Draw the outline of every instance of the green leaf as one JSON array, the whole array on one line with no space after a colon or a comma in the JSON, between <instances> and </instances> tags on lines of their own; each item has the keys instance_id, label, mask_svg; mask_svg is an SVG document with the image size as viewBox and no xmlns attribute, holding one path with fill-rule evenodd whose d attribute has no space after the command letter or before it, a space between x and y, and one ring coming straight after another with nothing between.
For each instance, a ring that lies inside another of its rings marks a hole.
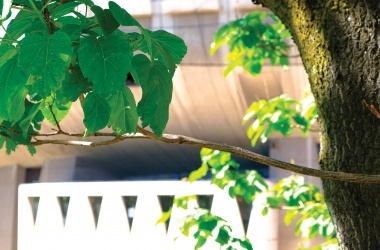
<instances>
[{"instance_id":1,"label":"green leaf","mask_svg":"<svg viewBox=\"0 0 380 250\"><path fill-rule=\"evenodd\" d=\"M116 3L112 1L110 1L109 4L109 9L113 15L120 25L125 26L133 26L142 27L137 20L132 17L127 11L122 8Z\"/></svg>"},{"instance_id":2,"label":"green leaf","mask_svg":"<svg viewBox=\"0 0 380 250\"><path fill-rule=\"evenodd\" d=\"M131 91L127 86L121 91L120 91L115 94L108 97L107 101L111 109L111 113L109 123L108 121L108 126L112 127L116 134L136 133L137 129L138 116L137 112L136 103L133 95Z\"/></svg>"},{"instance_id":3,"label":"green leaf","mask_svg":"<svg viewBox=\"0 0 380 250\"><path fill-rule=\"evenodd\" d=\"M171 207L168 211L164 212L162 212L162 214L161 218L157 220L156 225L161 224L159 223L164 223L170 219L172 213L172 209Z\"/></svg>"},{"instance_id":4,"label":"green leaf","mask_svg":"<svg viewBox=\"0 0 380 250\"><path fill-rule=\"evenodd\" d=\"M173 203L176 207L181 208L186 210L188 209L188 205L190 201L195 201L197 200L197 196L195 195L192 195L188 196L182 196L174 199Z\"/></svg>"},{"instance_id":5,"label":"green leaf","mask_svg":"<svg viewBox=\"0 0 380 250\"><path fill-rule=\"evenodd\" d=\"M11 16L11 12L10 11L12 3L12 0L0 0L0 9L1 13L0 18L0 23L1 23L6 20Z\"/></svg>"},{"instance_id":6,"label":"green leaf","mask_svg":"<svg viewBox=\"0 0 380 250\"><path fill-rule=\"evenodd\" d=\"M269 210L267 207L264 207L262 211L262 215L265 216L268 214Z\"/></svg>"},{"instance_id":7,"label":"green leaf","mask_svg":"<svg viewBox=\"0 0 380 250\"><path fill-rule=\"evenodd\" d=\"M288 210L284 217L284 222L286 226L289 226L291 223L296 217L299 213L299 211L295 209L296 210Z\"/></svg>"},{"instance_id":8,"label":"green leaf","mask_svg":"<svg viewBox=\"0 0 380 250\"><path fill-rule=\"evenodd\" d=\"M207 241L207 237L205 237L199 236L201 237L197 237L197 242L194 248L196 249L194 250L197 250L203 246L206 242Z\"/></svg>"},{"instance_id":9,"label":"green leaf","mask_svg":"<svg viewBox=\"0 0 380 250\"><path fill-rule=\"evenodd\" d=\"M149 32L141 26L141 24L130 15L126 10L122 8L116 3L110 0L109 4L109 8L111 12L120 25L125 26L134 26L138 27L145 39L148 47L148 52L152 59L153 57L152 45L152 41Z\"/></svg>"},{"instance_id":10,"label":"green leaf","mask_svg":"<svg viewBox=\"0 0 380 250\"><path fill-rule=\"evenodd\" d=\"M42 98L49 96L61 87L62 82L65 78L70 63L73 50L70 38L64 33L58 31L52 35L44 34L27 34L20 44L19 66L25 69L35 82L28 88L32 94L37 94Z\"/></svg>"},{"instance_id":11,"label":"green leaf","mask_svg":"<svg viewBox=\"0 0 380 250\"><path fill-rule=\"evenodd\" d=\"M11 122L16 121L21 118L24 112L24 102L26 94L25 92L25 88L27 80L28 79L24 72L17 64L18 60L18 56L14 56L5 63L0 68L0 75L3 77L0 77L0 118Z\"/></svg>"},{"instance_id":12,"label":"green leaf","mask_svg":"<svg viewBox=\"0 0 380 250\"><path fill-rule=\"evenodd\" d=\"M146 73L150 71L152 66L151 62L148 57L142 54L137 54L132 58L132 62L131 73L136 83L139 84L143 83L143 85L147 83L148 79L148 74Z\"/></svg>"},{"instance_id":13,"label":"green leaf","mask_svg":"<svg viewBox=\"0 0 380 250\"><path fill-rule=\"evenodd\" d=\"M59 89L56 94L56 98L59 102L63 104L69 102L75 102L78 98L81 93L85 93L89 92L92 83L88 82L88 79L85 79L78 65L72 68L68 73L66 78L63 82L62 84L62 88Z\"/></svg>"},{"instance_id":14,"label":"green leaf","mask_svg":"<svg viewBox=\"0 0 380 250\"><path fill-rule=\"evenodd\" d=\"M16 55L17 55L17 51L18 52L13 45L5 44L1 44L0 47L0 67L9 60Z\"/></svg>"},{"instance_id":15,"label":"green leaf","mask_svg":"<svg viewBox=\"0 0 380 250\"><path fill-rule=\"evenodd\" d=\"M168 64L168 60L171 59L175 64L179 64L187 52L187 47L184 42L181 38L164 30L158 30L150 33L150 37L152 41L153 50L154 56L161 60L162 60L165 66ZM138 48L145 52L148 52L146 41L144 41ZM170 56L168 58L167 52Z\"/></svg>"},{"instance_id":16,"label":"green leaf","mask_svg":"<svg viewBox=\"0 0 380 250\"><path fill-rule=\"evenodd\" d=\"M83 121L86 127L85 137L96 132L97 131L106 127L110 118L111 111L109 106L106 100L95 94L96 93L90 92L86 97L83 103L84 119Z\"/></svg>"},{"instance_id":17,"label":"green leaf","mask_svg":"<svg viewBox=\"0 0 380 250\"><path fill-rule=\"evenodd\" d=\"M37 153L36 148L33 146L27 146L29 153L33 156Z\"/></svg>"},{"instance_id":18,"label":"green leaf","mask_svg":"<svg viewBox=\"0 0 380 250\"><path fill-rule=\"evenodd\" d=\"M107 97L109 93L114 93L123 89L124 87L124 83L131 68L132 50L129 43L120 36L113 34L107 37L101 37L97 38L92 36L88 36L81 39L80 47L78 52L79 56L79 64L84 76L88 78L93 84L93 91L98 94L105 94Z\"/></svg>"},{"instance_id":19,"label":"green leaf","mask_svg":"<svg viewBox=\"0 0 380 250\"><path fill-rule=\"evenodd\" d=\"M278 208L280 204L282 199L277 197L267 197L267 204L272 208Z\"/></svg>"},{"instance_id":20,"label":"green leaf","mask_svg":"<svg viewBox=\"0 0 380 250\"><path fill-rule=\"evenodd\" d=\"M7 28L6 33L3 40L10 41L15 41L21 37L24 34L29 31L34 23L36 23L38 18L36 14L33 12L28 11L24 10L20 10L18 14L16 16L10 23Z\"/></svg>"},{"instance_id":21,"label":"green leaf","mask_svg":"<svg viewBox=\"0 0 380 250\"><path fill-rule=\"evenodd\" d=\"M43 103L32 104L31 102L30 106L31 105L30 109L26 110L26 117L22 120L20 121L19 126L23 133L23 136L26 137L30 126L35 118L40 112L40 108L41 108Z\"/></svg>"},{"instance_id":22,"label":"green leaf","mask_svg":"<svg viewBox=\"0 0 380 250\"><path fill-rule=\"evenodd\" d=\"M53 113L58 122L60 122L67 115L70 110L72 102L68 102L63 104L56 100L51 99L53 98L48 98L48 100L45 100L44 105L41 109L42 112L44 116L51 124L56 125L55 118L54 120Z\"/></svg>"},{"instance_id":23,"label":"green leaf","mask_svg":"<svg viewBox=\"0 0 380 250\"><path fill-rule=\"evenodd\" d=\"M52 11L50 11L50 14L51 18L55 19L61 17L62 17L73 12L74 12L75 8L79 6L82 3L75 1L71 2L68 2L61 4L55 9Z\"/></svg>"},{"instance_id":24,"label":"green leaf","mask_svg":"<svg viewBox=\"0 0 380 250\"><path fill-rule=\"evenodd\" d=\"M92 0L76 0L78 1L85 4L89 6L93 6L94 4Z\"/></svg>"},{"instance_id":25,"label":"green leaf","mask_svg":"<svg viewBox=\"0 0 380 250\"><path fill-rule=\"evenodd\" d=\"M149 125L154 132L157 136L161 137L163 131L166 126L169 116L169 105L171 101L172 97L172 91L173 87L170 73L160 64L154 64L149 73L147 82L145 83L141 82L141 85L143 92L142 98L138 105L138 113L141 118L142 122L142 126L145 127Z\"/></svg>"},{"instance_id":26,"label":"green leaf","mask_svg":"<svg viewBox=\"0 0 380 250\"><path fill-rule=\"evenodd\" d=\"M209 169L207 164L205 163L203 163L200 168L191 172L188 179L191 182L193 182L207 175Z\"/></svg>"},{"instance_id":27,"label":"green leaf","mask_svg":"<svg viewBox=\"0 0 380 250\"><path fill-rule=\"evenodd\" d=\"M91 9L94 13L105 35L109 35L115 31L120 25L114 17L109 9L106 9L104 10L100 7L95 5L91 7Z\"/></svg>"}]
</instances>

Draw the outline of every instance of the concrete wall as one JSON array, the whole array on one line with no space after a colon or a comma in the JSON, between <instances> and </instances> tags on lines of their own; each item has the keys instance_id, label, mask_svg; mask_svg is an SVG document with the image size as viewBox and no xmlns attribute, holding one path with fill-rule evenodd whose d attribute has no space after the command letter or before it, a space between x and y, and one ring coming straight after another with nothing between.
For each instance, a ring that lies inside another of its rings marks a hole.
<instances>
[{"instance_id":1,"label":"concrete wall","mask_svg":"<svg viewBox=\"0 0 380 250\"><path fill-rule=\"evenodd\" d=\"M0 250L17 250L17 209L18 185L24 181L25 177L25 170L21 168L16 165L12 166L0 168Z\"/></svg>"}]
</instances>

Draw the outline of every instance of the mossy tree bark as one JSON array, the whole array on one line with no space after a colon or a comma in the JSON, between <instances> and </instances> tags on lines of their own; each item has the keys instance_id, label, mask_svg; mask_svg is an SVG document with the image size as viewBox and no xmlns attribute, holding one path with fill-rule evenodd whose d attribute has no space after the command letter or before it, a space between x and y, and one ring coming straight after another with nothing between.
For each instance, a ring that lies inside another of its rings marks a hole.
<instances>
[{"instance_id":1,"label":"mossy tree bark","mask_svg":"<svg viewBox=\"0 0 380 250\"><path fill-rule=\"evenodd\" d=\"M259 0L267 7L275 13L289 28L300 51L302 59L310 80L311 88L317 102L319 113L319 122L321 129L321 143L320 164L322 169L326 170L380 175L380 120L369 111L364 104L363 100L380 108L380 0ZM328 206L337 228L337 235L342 249L380 249L380 184L361 184L324 180L323 185Z\"/></svg>"}]
</instances>

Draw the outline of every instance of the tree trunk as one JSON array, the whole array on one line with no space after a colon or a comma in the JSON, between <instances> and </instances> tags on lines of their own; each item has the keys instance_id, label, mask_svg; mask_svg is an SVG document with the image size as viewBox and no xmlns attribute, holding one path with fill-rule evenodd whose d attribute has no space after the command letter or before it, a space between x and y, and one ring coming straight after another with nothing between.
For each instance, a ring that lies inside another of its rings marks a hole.
<instances>
[{"instance_id":1,"label":"tree trunk","mask_svg":"<svg viewBox=\"0 0 380 250\"><path fill-rule=\"evenodd\" d=\"M363 100L380 110L380 89L380 0L260 0L263 4L277 14L290 30L297 45L310 80L311 88L318 106L319 122L321 129L321 143L320 164L322 169L352 173L373 174L380 174L380 120L366 108ZM380 185L368 184L358 184L324 180L323 185L327 203L337 229L337 236L342 249L380 249Z\"/></svg>"}]
</instances>

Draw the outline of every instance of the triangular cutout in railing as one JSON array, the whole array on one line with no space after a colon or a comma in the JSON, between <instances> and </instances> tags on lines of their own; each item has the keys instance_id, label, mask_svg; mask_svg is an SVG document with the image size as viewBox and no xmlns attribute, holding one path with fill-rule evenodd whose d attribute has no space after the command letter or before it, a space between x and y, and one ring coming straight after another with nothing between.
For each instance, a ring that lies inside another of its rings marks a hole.
<instances>
[{"instance_id":1,"label":"triangular cutout in railing","mask_svg":"<svg viewBox=\"0 0 380 250\"><path fill-rule=\"evenodd\" d=\"M197 198L199 207L201 208L205 208L206 209L211 210L212 203L213 199L213 195L198 195Z\"/></svg>"},{"instance_id":2,"label":"triangular cutout in railing","mask_svg":"<svg viewBox=\"0 0 380 250\"><path fill-rule=\"evenodd\" d=\"M163 213L166 213L172 208L174 200L174 196L164 195L166 196L158 196L158 197L161 207ZM166 220L165 225L166 231L168 231L168 228L171 216L169 215L168 219Z\"/></svg>"},{"instance_id":3,"label":"triangular cutout in railing","mask_svg":"<svg viewBox=\"0 0 380 250\"><path fill-rule=\"evenodd\" d=\"M241 218L243 223L244 230L245 236L247 233L247 231L250 218L252 209L252 203L246 203L246 202L242 197L238 196L237 195L236 200L238 205Z\"/></svg>"},{"instance_id":4,"label":"triangular cutout in railing","mask_svg":"<svg viewBox=\"0 0 380 250\"><path fill-rule=\"evenodd\" d=\"M96 228L98 224L98 222L99 216L101 208L101 205L103 197L101 196L89 196L88 198L92 209L95 225Z\"/></svg>"},{"instance_id":5,"label":"triangular cutout in railing","mask_svg":"<svg viewBox=\"0 0 380 250\"><path fill-rule=\"evenodd\" d=\"M126 211L129 223L130 229L131 231L133 222L134 217L136 204L137 200L137 196L122 196L122 198Z\"/></svg>"},{"instance_id":6,"label":"triangular cutout in railing","mask_svg":"<svg viewBox=\"0 0 380 250\"><path fill-rule=\"evenodd\" d=\"M38 211L39 203L40 201L40 197L28 197L29 203L31 207L33 217L33 221L34 225L36 223L36 219Z\"/></svg>"},{"instance_id":7,"label":"triangular cutout in railing","mask_svg":"<svg viewBox=\"0 0 380 250\"><path fill-rule=\"evenodd\" d=\"M66 221L68 209L70 201L70 197L68 196L64 196L60 197L57 197L61 211L63 222L63 224L64 226Z\"/></svg>"}]
</instances>

